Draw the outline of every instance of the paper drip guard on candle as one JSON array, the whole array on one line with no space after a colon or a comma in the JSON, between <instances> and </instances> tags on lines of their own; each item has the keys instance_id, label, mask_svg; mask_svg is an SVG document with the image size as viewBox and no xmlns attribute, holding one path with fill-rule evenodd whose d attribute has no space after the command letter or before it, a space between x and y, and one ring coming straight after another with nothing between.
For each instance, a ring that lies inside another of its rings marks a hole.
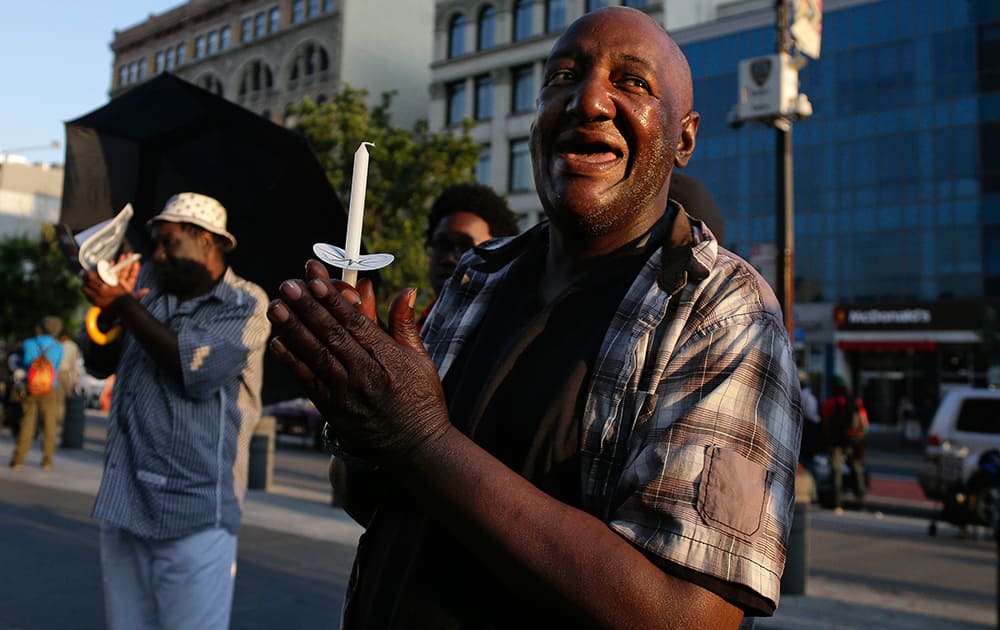
<instances>
[{"instance_id":1,"label":"paper drip guard on candle","mask_svg":"<svg viewBox=\"0 0 1000 630\"><path fill-rule=\"evenodd\" d=\"M360 250L365 196L366 192L369 154L366 146L376 146L369 142L362 142L354 154L351 194L350 198L346 239L344 248L325 243L315 243L312 251L325 263L343 270L342 279L353 286L356 284L358 270L375 270L386 266L395 260L392 254L380 253L361 255Z\"/></svg>"},{"instance_id":2,"label":"paper drip guard on candle","mask_svg":"<svg viewBox=\"0 0 1000 630\"><path fill-rule=\"evenodd\" d=\"M117 286L119 282L118 273L119 270L141 259L141 254L137 253L132 253L120 262L114 265L105 260L101 260L97 262L96 269L98 274L104 283L110 286Z\"/></svg>"}]
</instances>

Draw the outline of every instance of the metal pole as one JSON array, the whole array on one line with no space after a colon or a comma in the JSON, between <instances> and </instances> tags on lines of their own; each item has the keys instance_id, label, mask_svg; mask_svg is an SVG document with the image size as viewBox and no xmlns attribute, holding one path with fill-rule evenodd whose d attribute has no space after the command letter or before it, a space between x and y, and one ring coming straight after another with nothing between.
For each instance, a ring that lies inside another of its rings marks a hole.
<instances>
[{"instance_id":1,"label":"metal pole","mask_svg":"<svg viewBox=\"0 0 1000 630\"><path fill-rule=\"evenodd\" d=\"M776 225L778 284L776 294L782 309L784 322L789 337L794 341L794 253L792 120L779 118L775 121L776 173ZM785 568L781 583L781 592L791 594L805 594L807 589L808 567L809 504L804 497L800 498L797 493L793 520L788 542ZM779 55L790 51L788 0L775 0L777 39L777 51Z\"/></svg>"},{"instance_id":2,"label":"metal pole","mask_svg":"<svg viewBox=\"0 0 1000 630\"><path fill-rule=\"evenodd\" d=\"M790 337L794 338L794 220L792 129L790 123L787 129L776 128L776 165L777 175L776 188L777 196L777 234L779 279L778 296L783 312L785 326Z\"/></svg>"},{"instance_id":3,"label":"metal pole","mask_svg":"<svg viewBox=\"0 0 1000 630\"><path fill-rule=\"evenodd\" d=\"M779 119L776 123L776 214L778 261L777 296L783 312L784 323L790 338L794 339L794 219L792 125L790 119ZM775 0L777 37L777 50L778 54L790 52L789 22L789 0Z\"/></svg>"}]
</instances>

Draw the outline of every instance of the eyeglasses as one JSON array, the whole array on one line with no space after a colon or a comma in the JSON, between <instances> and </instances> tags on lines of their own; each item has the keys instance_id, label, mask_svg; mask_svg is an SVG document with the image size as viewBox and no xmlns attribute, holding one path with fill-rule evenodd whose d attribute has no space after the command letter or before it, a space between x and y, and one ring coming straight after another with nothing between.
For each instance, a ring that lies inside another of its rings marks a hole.
<instances>
[{"instance_id":1,"label":"eyeglasses","mask_svg":"<svg viewBox=\"0 0 1000 630\"><path fill-rule=\"evenodd\" d=\"M444 257L450 254L456 258L460 258L462 254L474 246L474 243L471 238L461 238L457 235L439 234L431 240L426 249L428 255L439 256Z\"/></svg>"}]
</instances>

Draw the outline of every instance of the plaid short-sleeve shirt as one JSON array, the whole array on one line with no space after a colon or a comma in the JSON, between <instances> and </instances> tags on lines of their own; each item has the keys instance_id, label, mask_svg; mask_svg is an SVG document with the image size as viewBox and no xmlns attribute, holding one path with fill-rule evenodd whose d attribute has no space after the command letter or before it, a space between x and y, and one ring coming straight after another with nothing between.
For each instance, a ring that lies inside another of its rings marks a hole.
<instances>
[{"instance_id":1,"label":"plaid short-sleeve shirt","mask_svg":"<svg viewBox=\"0 0 1000 630\"><path fill-rule=\"evenodd\" d=\"M143 538L164 540L178 538L212 528L224 528L235 535L239 530L247 478L250 440L260 415L264 349L271 326L266 317L267 295L260 287L228 270L209 293L179 304L175 296L162 292L150 265L144 265L138 286L152 289L141 301L146 310L177 335L182 371L182 382L167 374L132 334L126 334L117 342L120 349L106 441L104 472L92 516Z\"/></svg>"},{"instance_id":2,"label":"plaid short-sleeve shirt","mask_svg":"<svg viewBox=\"0 0 1000 630\"><path fill-rule=\"evenodd\" d=\"M741 258L719 247L707 228L678 211L669 241L651 256L621 302L603 341L587 390L583 416L581 481L584 509L606 522L614 531L648 554L721 580L743 586L777 605L795 498L794 485L801 430L800 392L792 350L774 294L757 272ZM544 238L549 226L544 222L521 236L492 242L466 255L442 293L423 330L424 340L442 378L483 317L497 286L529 239Z\"/></svg>"}]
</instances>

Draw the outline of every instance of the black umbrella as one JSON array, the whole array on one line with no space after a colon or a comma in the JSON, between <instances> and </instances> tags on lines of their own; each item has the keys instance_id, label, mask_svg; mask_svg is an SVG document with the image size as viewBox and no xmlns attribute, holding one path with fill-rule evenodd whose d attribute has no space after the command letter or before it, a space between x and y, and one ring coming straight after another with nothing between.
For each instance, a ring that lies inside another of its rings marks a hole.
<instances>
[{"instance_id":1,"label":"black umbrella","mask_svg":"<svg viewBox=\"0 0 1000 630\"><path fill-rule=\"evenodd\" d=\"M217 198L228 210L228 228L240 243L228 259L237 273L259 284L274 298L281 280L302 275L305 258L312 257L312 245L317 242L344 244L347 217L343 207L303 137L241 107L170 74L163 74L122 94L100 108L66 124L66 157L61 222L75 233L116 215L128 201L135 210L126 237L131 249L151 256L152 245L144 226L147 220L159 212L168 198L177 192L197 192ZM266 402L303 395L281 367L268 367L265 385Z\"/></svg>"}]
</instances>

